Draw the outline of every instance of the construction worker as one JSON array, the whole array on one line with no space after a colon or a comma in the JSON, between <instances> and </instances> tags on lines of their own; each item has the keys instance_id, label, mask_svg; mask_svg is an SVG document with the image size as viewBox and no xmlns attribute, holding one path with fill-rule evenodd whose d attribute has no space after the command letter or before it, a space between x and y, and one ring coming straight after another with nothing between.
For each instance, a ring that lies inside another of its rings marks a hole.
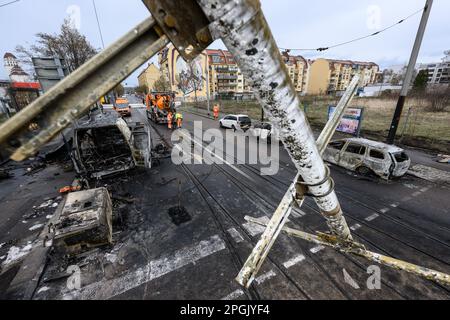
<instances>
[{"instance_id":1,"label":"construction worker","mask_svg":"<svg viewBox=\"0 0 450 320\"><path fill-rule=\"evenodd\" d=\"M215 106L214 104L213 111L214 115L214 119L217 121L219 117L220 107L217 103Z\"/></svg>"},{"instance_id":2,"label":"construction worker","mask_svg":"<svg viewBox=\"0 0 450 320\"><path fill-rule=\"evenodd\" d=\"M177 129L181 129L182 128L183 116L180 112L177 112L175 117L176 119L177 125Z\"/></svg>"},{"instance_id":3,"label":"construction worker","mask_svg":"<svg viewBox=\"0 0 450 320\"><path fill-rule=\"evenodd\" d=\"M167 118L168 122L168 129L171 130L173 129L173 113L170 111L168 114Z\"/></svg>"}]
</instances>

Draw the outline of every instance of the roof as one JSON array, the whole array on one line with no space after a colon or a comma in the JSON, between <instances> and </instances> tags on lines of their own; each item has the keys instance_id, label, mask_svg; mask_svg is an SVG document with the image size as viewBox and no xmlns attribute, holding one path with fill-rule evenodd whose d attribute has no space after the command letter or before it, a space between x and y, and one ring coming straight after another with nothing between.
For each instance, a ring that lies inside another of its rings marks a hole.
<instances>
[{"instance_id":1,"label":"roof","mask_svg":"<svg viewBox=\"0 0 450 320\"><path fill-rule=\"evenodd\" d=\"M4 55L4 59L11 58L17 59L12 53L8 52L7 51Z\"/></svg>"},{"instance_id":2,"label":"roof","mask_svg":"<svg viewBox=\"0 0 450 320\"><path fill-rule=\"evenodd\" d=\"M28 72L27 74L20 66L14 66L11 70L10 75L19 75L28 76Z\"/></svg>"},{"instance_id":3,"label":"roof","mask_svg":"<svg viewBox=\"0 0 450 320\"><path fill-rule=\"evenodd\" d=\"M403 152L404 150L398 147L393 145L389 145L384 143L370 140L362 138L350 138L345 140L365 145L391 153Z\"/></svg>"}]
</instances>

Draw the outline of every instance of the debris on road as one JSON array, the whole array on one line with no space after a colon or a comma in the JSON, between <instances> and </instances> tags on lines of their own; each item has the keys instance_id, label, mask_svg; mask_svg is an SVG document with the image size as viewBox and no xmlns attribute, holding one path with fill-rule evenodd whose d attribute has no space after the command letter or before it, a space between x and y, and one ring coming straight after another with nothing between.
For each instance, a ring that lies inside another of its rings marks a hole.
<instances>
[{"instance_id":1,"label":"debris on road","mask_svg":"<svg viewBox=\"0 0 450 320\"><path fill-rule=\"evenodd\" d=\"M56 230L55 235L55 245L64 249L70 252L78 252L85 248L92 248L112 243L112 206L111 199L106 188L99 188L90 190L76 192L68 194L60 219L55 225Z\"/></svg>"}]
</instances>

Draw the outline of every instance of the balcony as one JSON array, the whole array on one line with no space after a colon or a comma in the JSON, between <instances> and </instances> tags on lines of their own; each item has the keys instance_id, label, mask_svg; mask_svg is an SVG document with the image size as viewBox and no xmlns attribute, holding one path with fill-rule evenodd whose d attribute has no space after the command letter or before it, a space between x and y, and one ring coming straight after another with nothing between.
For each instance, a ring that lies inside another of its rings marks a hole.
<instances>
[{"instance_id":1,"label":"balcony","mask_svg":"<svg viewBox=\"0 0 450 320\"><path fill-rule=\"evenodd\" d=\"M222 80L237 80L238 78L238 76L236 75L231 75L219 74L218 76L217 74L217 79Z\"/></svg>"}]
</instances>

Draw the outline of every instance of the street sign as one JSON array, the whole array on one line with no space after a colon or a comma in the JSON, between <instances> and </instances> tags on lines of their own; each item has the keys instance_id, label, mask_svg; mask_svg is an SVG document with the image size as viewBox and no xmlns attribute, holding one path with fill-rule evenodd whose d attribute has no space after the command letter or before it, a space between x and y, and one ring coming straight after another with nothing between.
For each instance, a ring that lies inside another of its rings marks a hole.
<instances>
[{"instance_id":1,"label":"street sign","mask_svg":"<svg viewBox=\"0 0 450 320\"><path fill-rule=\"evenodd\" d=\"M346 112L337 129L337 131L359 137L362 126L363 116L364 112L364 108L348 108ZM335 106L329 106L328 111L328 120L330 120L336 108Z\"/></svg>"},{"instance_id":2,"label":"street sign","mask_svg":"<svg viewBox=\"0 0 450 320\"><path fill-rule=\"evenodd\" d=\"M34 57L33 56L32 60L35 70L36 75L41 85L42 89L44 93L48 92L51 88L69 74L68 68L65 65L64 59L49 57L50 58Z\"/></svg>"}]
</instances>

